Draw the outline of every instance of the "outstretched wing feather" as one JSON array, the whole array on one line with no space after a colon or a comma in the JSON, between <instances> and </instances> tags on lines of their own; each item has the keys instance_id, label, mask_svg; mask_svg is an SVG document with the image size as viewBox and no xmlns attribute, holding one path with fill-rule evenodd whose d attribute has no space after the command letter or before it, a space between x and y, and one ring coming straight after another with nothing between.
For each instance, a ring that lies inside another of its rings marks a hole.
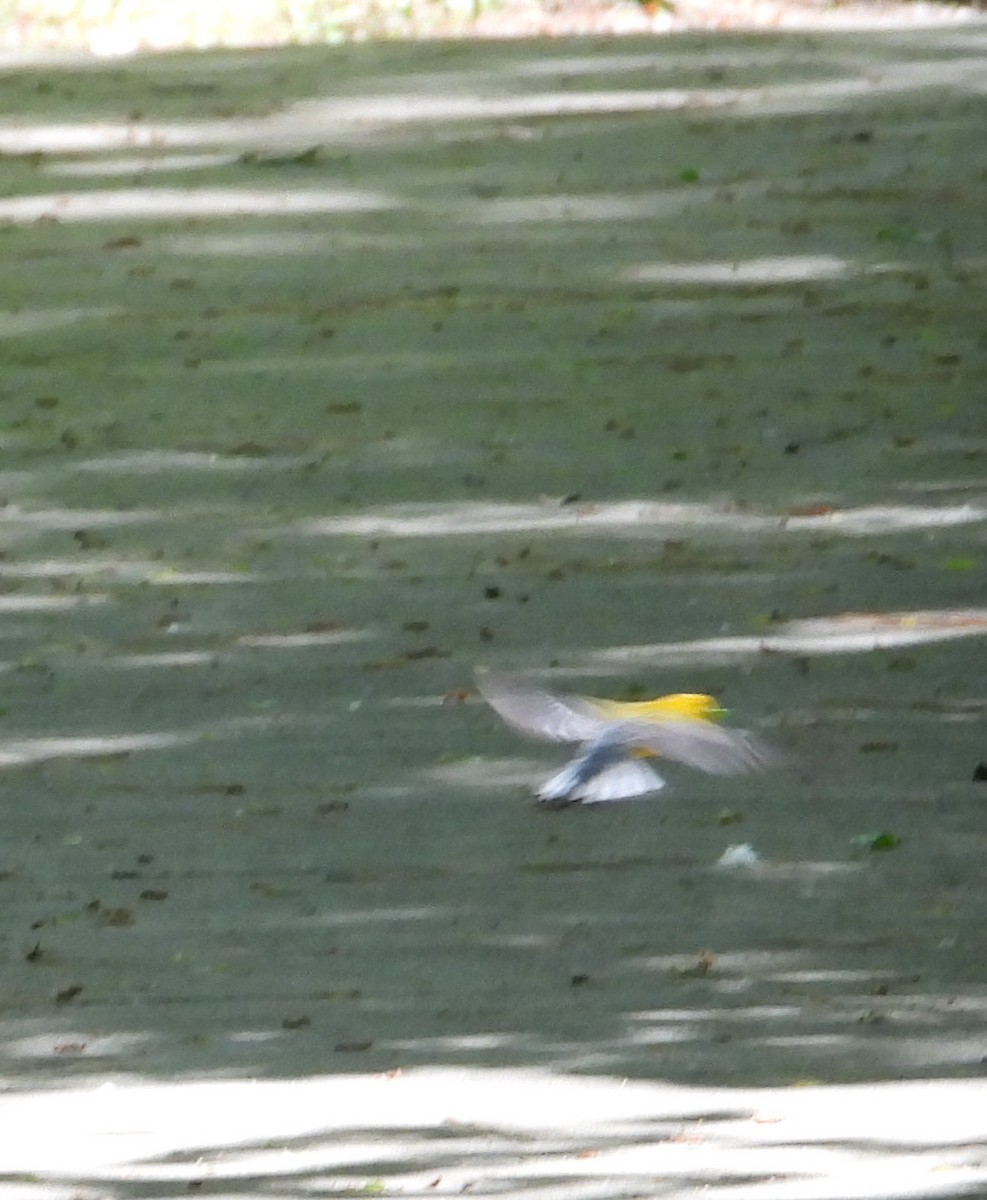
<instances>
[{"instance_id":1,"label":"outstretched wing feather","mask_svg":"<svg viewBox=\"0 0 987 1200\"><path fill-rule=\"evenodd\" d=\"M660 721L631 721L618 723L611 731L613 739L637 750L659 755L716 775L731 775L763 769L775 764L778 759L774 752L745 730L720 726L701 720L678 720L664 719Z\"/></svg>"},{"instance_id":2,"label":"outstretched wing feather","mask_svg":"<svg viewBox=\"0 0 987 1200\"><path fill-rule=\"evenodd\" d=\"M541 690L528 688L511 676L495 672L478 672L476 677L478 689L483 697L505 722L523 734L549 741L560 742L589 742L598 737L612 722L606 720L588 704L575 697L564 699Z\"/></svg>"}]
</instances>

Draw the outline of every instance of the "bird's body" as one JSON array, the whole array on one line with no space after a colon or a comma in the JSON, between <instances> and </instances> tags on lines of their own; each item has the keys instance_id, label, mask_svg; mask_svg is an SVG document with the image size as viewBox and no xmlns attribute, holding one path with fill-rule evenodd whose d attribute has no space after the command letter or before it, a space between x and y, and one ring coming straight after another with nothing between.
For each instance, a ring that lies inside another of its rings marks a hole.
<instances>
[{"instance_id":1,"label":"bird's body","mask_svg":"<svg viewBox=\"0 0 987 1200\"><path fill-rule=\"evenodd\" d=\"M773 755L746 731L721 727L712 721L724 711L712 696L694 693L677 693L642 702L624 702L579 696L558 696L528 687L510 676L487 672L477 675L479 691L504 721L522 733L549 741L580 743L580 751L565 767L538 789L538 799L553 806L627 799L661 789L665 782L646 760L661 756L716 774L726 775L754 770L770 765Z\"/></svg>"},{"instance_id":2,"label":"bird's body","mask_svg":"<svg viewBox=\"0 0 987 1200\"><path fill-rule=\"evenodd\" d=\"M674 693L646 701L626 702L595 698L584 698L603 714L619 719L632 719L655 720L683 718L710 721L722 715L726 712L711 695L697 693Z\"/></svg>"}]
</instances>

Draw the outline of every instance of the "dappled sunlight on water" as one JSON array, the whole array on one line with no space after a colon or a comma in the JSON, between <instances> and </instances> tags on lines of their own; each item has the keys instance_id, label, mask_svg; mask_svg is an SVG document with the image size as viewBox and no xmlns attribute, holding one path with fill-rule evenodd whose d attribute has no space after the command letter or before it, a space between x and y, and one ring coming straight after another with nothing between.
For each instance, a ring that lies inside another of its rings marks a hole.
<instances>
[{"instance_id":1,"label":"dappled sunlight on water","mask_svg":"<svg viewBox=\"0 0 987 1200\"><path fill-rule=\"evenodd\" d=\"M124 754L137 750L160 750L197 740L198 734L179 732L124 734L101 736L69 737L47 737L6 741L0 741L0 766L21 766L57 758L81 759Z\"/></svg>"},{"instance_id":2,"label":"dappled sunlight on water","mask_svg":"<svg viewBox=\"0 0 987 1200\"><path fill-rule=\"evenodd\" d=\"M533 760L514 758L492 758L484 756L442 764L428 770L428 776L449 788L469 787L484 790L524 785L529 788L538 777L539 767Z\"/></svg>"},{"instance_id":3,"label":"dappled sunlight on water","mask_svg":"<svg viewBox=\"0 0 987 1200\"><path fill-rule=\"evenodd\" d=\"M10 595L0 596L0 613L57 612L82 608L88 608L107 603L111 597L104 594L90 592L84 595L56 596L28 595Z\"/></svg>"},{"instance_id":4,"label":"dappled sunlight on water","mask_svg":"<svg viewBox=\"0 0 987 1200\"><path fill-rule=\"evenodd\" d=\"M148 1186L284 1188L287 1178L296 1194L343 1190L369 1194L485 1194L615 1198L633 1195L744 1197L772 1200L961 1195L987 1182L982 1143L987 1136L987 1085L976 1081L770 1089L694 1087L548 1074L540 1071L418 1070L398 1074L317 1076L302 1080L150 1082L104 1082L41 1093L7 1094L0 1102L6 1136L0 1152L0 1171L58 1189L62 1182L104 1190L137 1183ZM478 1034L469 1039L474 1051L495 1043L498 1037Z\"/></svg>"},{"instance_id":5,"label":"dappled sunlight on water","mask_svg":"<svg viewBox=\"0 0 987 1200\"><path fill-rule=\"evenodd\" d=\"M95 527L100 529L143 524L161 520L163 513L149 509L119 510L87 508L77 509L11 504L3 509L0 533L19 535L28 530L69 530Z\"/></svg>"},{"instance_id":6,"label":"dappled sunlight on water","mask_svg":"<svg viewBox=\"0 0 987 1200\"><path fill-rule=\"evenodd\" d=\"M182 450L157 449L122 452L102 457L85 459L73 465L76 471L111 474L126 473L145 475L168 472L222 472L245 473L281 471L301 465L305 460L299 457L211 453Z\"/></svg>"},{"instance_id":7,"label":"dappled sunlight on water","mask_svg":"<svg viewBox=\"0 0 987 1200\"><path fill-rule=\"evenodd\" d=\"M74 177L90 177L124 175L129 176L165 172L202 170L231 165L236 162L236 156L228 153L192 153L188 154L150 154L112 157L77 161L63 160L50 163L44 169L46 174Z\"/></svg>"},{"instance_id":8,"label":"dappled sunlight on water","mask_svg":"<svg viewBox=\"0 0 987 1200\"><path fill-rule=\"evenodd\" d=\"M640 196L596 194L592 196L558 194L529 196L522 199L492 199L471 209L465 220L490 225L522 223L636 220L644 218L660 219L679 213L685 209L713 198L712 193L699 188L699 195L694 192L653 191ZM635 272L634 278L648 279L647 268L641 268L641 273Z\"/></svg>"},{"instance_id":9,"label":"dappled sunlight on water","mask_svg":"<svg viewBox=\"0 0 987 1200\"><path fill-rule=\"evenodd\" d=\"M0 220L15 223L54 219L64 223L134 219L159 220L165 217L232 217L248 215L285 215L290 214L382 211L399 207L399 201L379 194L355 191L212 188L190 189L159 189L143 188L96 192L83 192L0 199Z\"/></svg>"},{"instance_id":10,"label":"dappled sunlight on water","mask_svg":"<svg viewBox=\"0 0 987 1200\"><path fill-rule=\"evenodd\" d=\"M97 307L61 308L52 306L43 308L0 312L0 338L12 338L31 335L72 325L82 321L96 321L105 320L119 314L118 310L108 307Z\"/></svg>"},{"instance_id":11,"label":"dappled sunlight on water","mask_svg":"<svg viewBox=\"0 0 987 1200\"><path fill-rule=\"evenodd\" d=\"M311 631L298 633L245 635L237 639L237 644L249 647L276 649L291 649L333 645L366 640L374 635L368 630L331 630L329 631Z\"/></svg>"},{"instance_id":12,"label":"dappled sunlight on water","mask_svg":"<svg viewBox=\"0 0 987 1200\"><path fill-rule=\"evenodd\" d=\"M110 70L10 74L25 111L0 124L5 190L3 473L0 492L1 759L7 800L0 864L5 987L0 1023L0 1176L26 1200L162 1194L537 1195L542 1200L625 1200L640 1195L796 1200L948 1194L987 1188L984 1053L982 674L982 564L987 517L981 420L983 223L969 172L982 146L983 63L961 41L764 38L563 45L369 47L298 55L150 56ZM530 791L567 752L524 747L476 697L474 663L629 701L671 690L708 691L785 755L781 768L727 780L669 766L667 789L638 803L544 812Z\"/></svg>"},{"instance_id":13,"label":"dappled sunlight on water","mask_svg":"<svg viewBox=\"0 0 987 1200\"><path fill-rule=\"evenodd\" d=\"M706 262L641 264L623 271L621 277L630 281L692 284L749 286L753 284L766 284L838 278L853 267L849 262L830 256L793 256L723 262Z\"/></svg>"},{"instance_id":14,"label":"dappled sunlight on water","mask_svg":"<svg viewBox=\"0 0 987 1200\"><path fill-rule=\"evenodd\" d=\"M932 506L886 505L841 509L821 505L819 511L774 514L723 504L704 502L669 502L642 500L561 503L548 499L538 504L467 502L402 505L304 522L301 531L316 535L352 535L408 537L471 535L508 532L596 532L604 529L636 536L663 536L682 529L701 529L752 535L778 530L814 532L824 531L848 536L974 523L987 519L987 509L973 504Z\"/></svg>"},{"instance_id":15,"label":"dappled sunlight on water","mask_svg":"<svg viewBox=\"0 0 987 1200\"><path fill-rule=\"evenodd\" d=\"M763 654L789 654L793 655L863 653L987 634L987 608L955 611L923 611L896 613L852 613L786 622L764 635L699 639L689 642L615 646L591 652L587 657L594 666L643 663L665 664L724 663Z\"/></svg>"}]
</instances>

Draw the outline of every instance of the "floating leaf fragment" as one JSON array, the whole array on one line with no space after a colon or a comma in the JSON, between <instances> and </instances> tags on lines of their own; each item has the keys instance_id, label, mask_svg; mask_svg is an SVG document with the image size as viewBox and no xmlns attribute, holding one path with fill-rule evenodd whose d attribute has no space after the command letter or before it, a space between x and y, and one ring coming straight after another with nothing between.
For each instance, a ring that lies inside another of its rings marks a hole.
<instances>
[{"instance_id":1,"label":"floating leaf fragment","mask_svg":"<svg viewBox=\"0 0 987 1200\"><path fill-rule=\"evenodd\" d=\"M127 907L115 907L101 908L98 913L98 917L101 924L111 927L126 927L134 924L136 919L133 910Z\"/></svg>"},{"instance_id":2,"label":"floating leaf fragment","mask_svg":"<svg viewBox=\"0 0 987 1200\"><path fill-rule=\"evenodd\" d=\"M716 957L711 951L704 950L699 955L695 963L688 967L676 969L674 973L681 978L700 978L706 976L715 965Z\"/></svg>"},{"instance_id":3,"label":"floating leaf fragment","mask_svg":"<svg viewBox=\"0 0 987 1200\"><path fill-rule=\"evenodd\" d=\"M299 151L282 155L263 155L253 151L247 151L241 154L238 161L242 164L262 167L307 166L315 165L322 149L321 144L316 144Z\"/></svg>"},{"instance_id":4,"label":"floating leaf fragment","mask_svg":"<svg viewBox=\"0 0 987 1200\"><path fill-rule=\"evenodd\" d=\"M833 514L836 510L833 506L823 503L818 503L793 507L788 512L789 517L807 518L828 516Z\"/></svg>"},{"instance_id":5,"label":"floating leaf fragment","mask_svg":"<svg viewBox=\"0 0 987 1200\"><path fill-rule=\"evenodd\" d=\"M891 832L881 832L877 833L868 833L855 836L851 840L852 844L858 849L868 852L885 852L897 848L901 843L901 837Z\"/></svg>"},{"instance_id":6,"label":"floating leaf fragment","mask_svg":"<svg viewBox=\"0 0 987 1200\"><path fill-rule=\"evenodd\" d=\"M249 884L249 890L268 899L281 899L295 896L299 894L299 889L260 880Z\"/></svg>"},{"instance_id":7,"label":"floating leaf fragment","mask_svg":"<svg viewBox=\"0 0 987 1200\"><path fill-rule=\"evenodd\" d=\"M744 843L729 846L717 861L716 865L722 868L733 869L756 866L761 860L757 852L751 844Z\"/></svg>"},{"instance_id":8,"label":"floating leaf fragment","mask_svg":"<svg viewBox=\"0 0 987 1200\"><path fill-rule=\"evenodd\" d=\"M315 809L316 813L321 816L339 812L346 812L349 808L349 801L338 799L319 803Z\"/></svg>"}]
</instances>

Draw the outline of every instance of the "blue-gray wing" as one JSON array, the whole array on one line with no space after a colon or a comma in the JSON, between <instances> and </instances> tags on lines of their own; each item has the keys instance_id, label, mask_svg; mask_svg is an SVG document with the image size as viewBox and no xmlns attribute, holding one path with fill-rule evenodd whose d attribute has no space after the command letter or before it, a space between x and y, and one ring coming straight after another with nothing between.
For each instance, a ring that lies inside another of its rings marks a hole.
<instances>
[{"instance_id":1,"label":"blue-gray wing","mask_svg":"<svg viewBox=\"0 0 987 1200\"><path fill-rule=\"evenodd\" d=\"M634 749L661 756L718 775L730 775L764 769L778 763L778 755L753 735L744 730L720 726L703 720L663 718L659 720L635 720L616 722L607 736Z\"/></svg>"},{"instance_id":2,"label":"blue-gray wing","mask_svg":"<svg viewBox=\"0 0 987 1200\"><path fill-rule=\"evenodd\" d=\"M562 742L591 742L614 723L603 718L589 702L576 697L559 697L545 691L527 687L512 676L496 672L478 671L476 675L478 690L486 701L506 723L525 735L549 741Z\"/></svg>"}]
</instances>

